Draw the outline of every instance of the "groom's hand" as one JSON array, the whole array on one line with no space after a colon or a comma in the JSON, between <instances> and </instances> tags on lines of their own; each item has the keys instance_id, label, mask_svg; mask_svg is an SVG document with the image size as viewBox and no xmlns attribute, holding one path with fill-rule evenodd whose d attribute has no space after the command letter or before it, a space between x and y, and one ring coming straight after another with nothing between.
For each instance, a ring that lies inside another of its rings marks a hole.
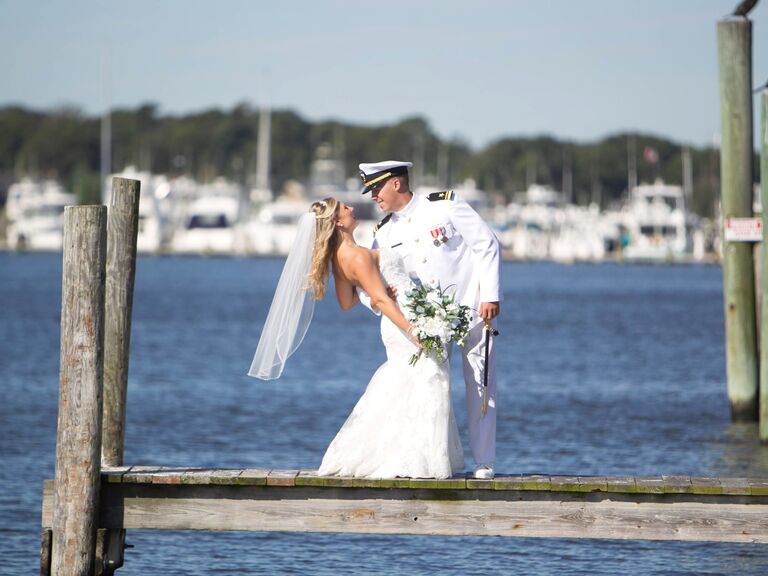
<instances>
[{"instance_id":1,"label":"groom's hand","mask_svg":"<svg viewBox=\"0 0 768 576\"><path fill-rule=\"evenodd\" d=\"M500 307L498 302L485 302L480 304L479 314L482 319L486 321L490 321L499 315Z\"/></svg>"}]
</instances>

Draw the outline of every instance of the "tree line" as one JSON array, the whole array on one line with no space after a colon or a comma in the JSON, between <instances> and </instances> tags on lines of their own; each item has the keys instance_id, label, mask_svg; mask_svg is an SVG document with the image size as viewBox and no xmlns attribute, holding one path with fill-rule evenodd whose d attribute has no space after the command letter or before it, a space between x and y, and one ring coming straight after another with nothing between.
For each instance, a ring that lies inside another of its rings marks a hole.
<instances>
[{"instance_id":1,"label":"tree line","mask_svg":"<svg viewBox=\"0 0 768 576\"><path fill-rule=\"evenodd\" d=\"M336 121L310 122L292 110L274 110L271 114L271 184L277 194L288 181L307 182L312 160L321 145L329 143L349 176L356 176L358 162L386 159L411 159L421 180L452 187L472 177L479 188L510 198L534 182L563 191L565 180L570 182L572 200L580 205L595 202L605 207L627 196L629 157L635 158L638 181L651 182L657 177L672 185L683 183L683 144L661 137L638 133L618 133L593 142L575 142L548 136L501 138L476 151L460 139L440 139L422 117L411 117L387 126L364 126ZM153 172L174 175L187 174L203 182L221 175L245 185L253 184L260 110L243 103L228 110L213 109L183 115L161 114L156 105L146 104L133 109L117 109L112 112L112 168L117 171L129 165ZM87 115L74 108L40 111L17 106L0 107L0 199L4 199L9 184L22 177L57 178L84 203L98 202L100 185L100 117ZM692 209L699 215L712 216L719 188L719 156L715 147L692 147Z\"/></svg>"}]
</instances>

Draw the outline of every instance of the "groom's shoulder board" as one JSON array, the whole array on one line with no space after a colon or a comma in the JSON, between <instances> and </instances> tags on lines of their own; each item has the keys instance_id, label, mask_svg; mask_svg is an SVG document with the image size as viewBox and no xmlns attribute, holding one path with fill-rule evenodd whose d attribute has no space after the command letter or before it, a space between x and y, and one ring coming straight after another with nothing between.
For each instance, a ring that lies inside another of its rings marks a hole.
<instances>
[{"instance_id":1,"label":"groom's shoulder board","mask_svg":"<svg viewBox=\"0 0 768 576\"><path fill-rule=\"evenodd\" d=\"M452 189L447 191L443 191L431 193L427 195L427 199L431 202L446 200L452 201L456 198L456 194Z\"/></svg>"},{"instance_id":2,"label":"groom's shoulder board","mask_svg":"<svg viewBox=\"0 0 768 576\"><path fill-rule=\"evenodd\" d=\"M392 216L392 213L389 213L381 220L377 223L373 230L373 232L375 235L377 231L386 224L388 223Z\"/></svg>"}]
</instances>

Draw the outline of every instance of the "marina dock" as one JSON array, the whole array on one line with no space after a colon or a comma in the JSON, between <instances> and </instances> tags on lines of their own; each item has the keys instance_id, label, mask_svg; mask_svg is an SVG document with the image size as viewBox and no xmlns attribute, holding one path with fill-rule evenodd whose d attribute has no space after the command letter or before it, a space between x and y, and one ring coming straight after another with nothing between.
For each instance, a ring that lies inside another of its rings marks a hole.
<instances>
[{"instance_id":1,"label":"marina dock","mask_svg":"<svg viewBox=\"0 0 768 576\"><path fill-rule=\"evenodd\" d=\"M382 534L632 539L768 543L768 479L729 478L725 479L682 476L633 477L501 475L490 481L459 477L443 480L397 478L384 480L317 476L314 470L195 469L136 466L107 468L102 471L98 527L114 531L129 529L324 532ZM45 481L42 520L44 531L51 528L53 512L53 481Z\"/></svg>"}]
</instances>

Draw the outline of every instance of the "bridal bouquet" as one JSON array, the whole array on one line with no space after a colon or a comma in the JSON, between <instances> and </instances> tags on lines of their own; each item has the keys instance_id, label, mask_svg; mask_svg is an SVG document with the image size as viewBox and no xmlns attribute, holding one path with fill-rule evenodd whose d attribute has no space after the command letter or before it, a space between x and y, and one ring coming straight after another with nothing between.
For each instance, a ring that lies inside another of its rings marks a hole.
<instances>
[{"instance_id":1,"label":"bridal bouquet","mask_svg":"<svg viewBox=\"0 0 768 576\"><path fill-rule=\"evenodd\" d=\"M415 328L413 335L420 340L423 347L418 353L412 355L408 364L414 365L418 360L423 352L436 354L438 361L443 362L447 344L455 340L459 346L463 346L469 331L470 319L470 307L456 303L451 295L445 293L440 287L432 288L421 285L406 293L405 316Z\"/></svg>"}]
</instances>

